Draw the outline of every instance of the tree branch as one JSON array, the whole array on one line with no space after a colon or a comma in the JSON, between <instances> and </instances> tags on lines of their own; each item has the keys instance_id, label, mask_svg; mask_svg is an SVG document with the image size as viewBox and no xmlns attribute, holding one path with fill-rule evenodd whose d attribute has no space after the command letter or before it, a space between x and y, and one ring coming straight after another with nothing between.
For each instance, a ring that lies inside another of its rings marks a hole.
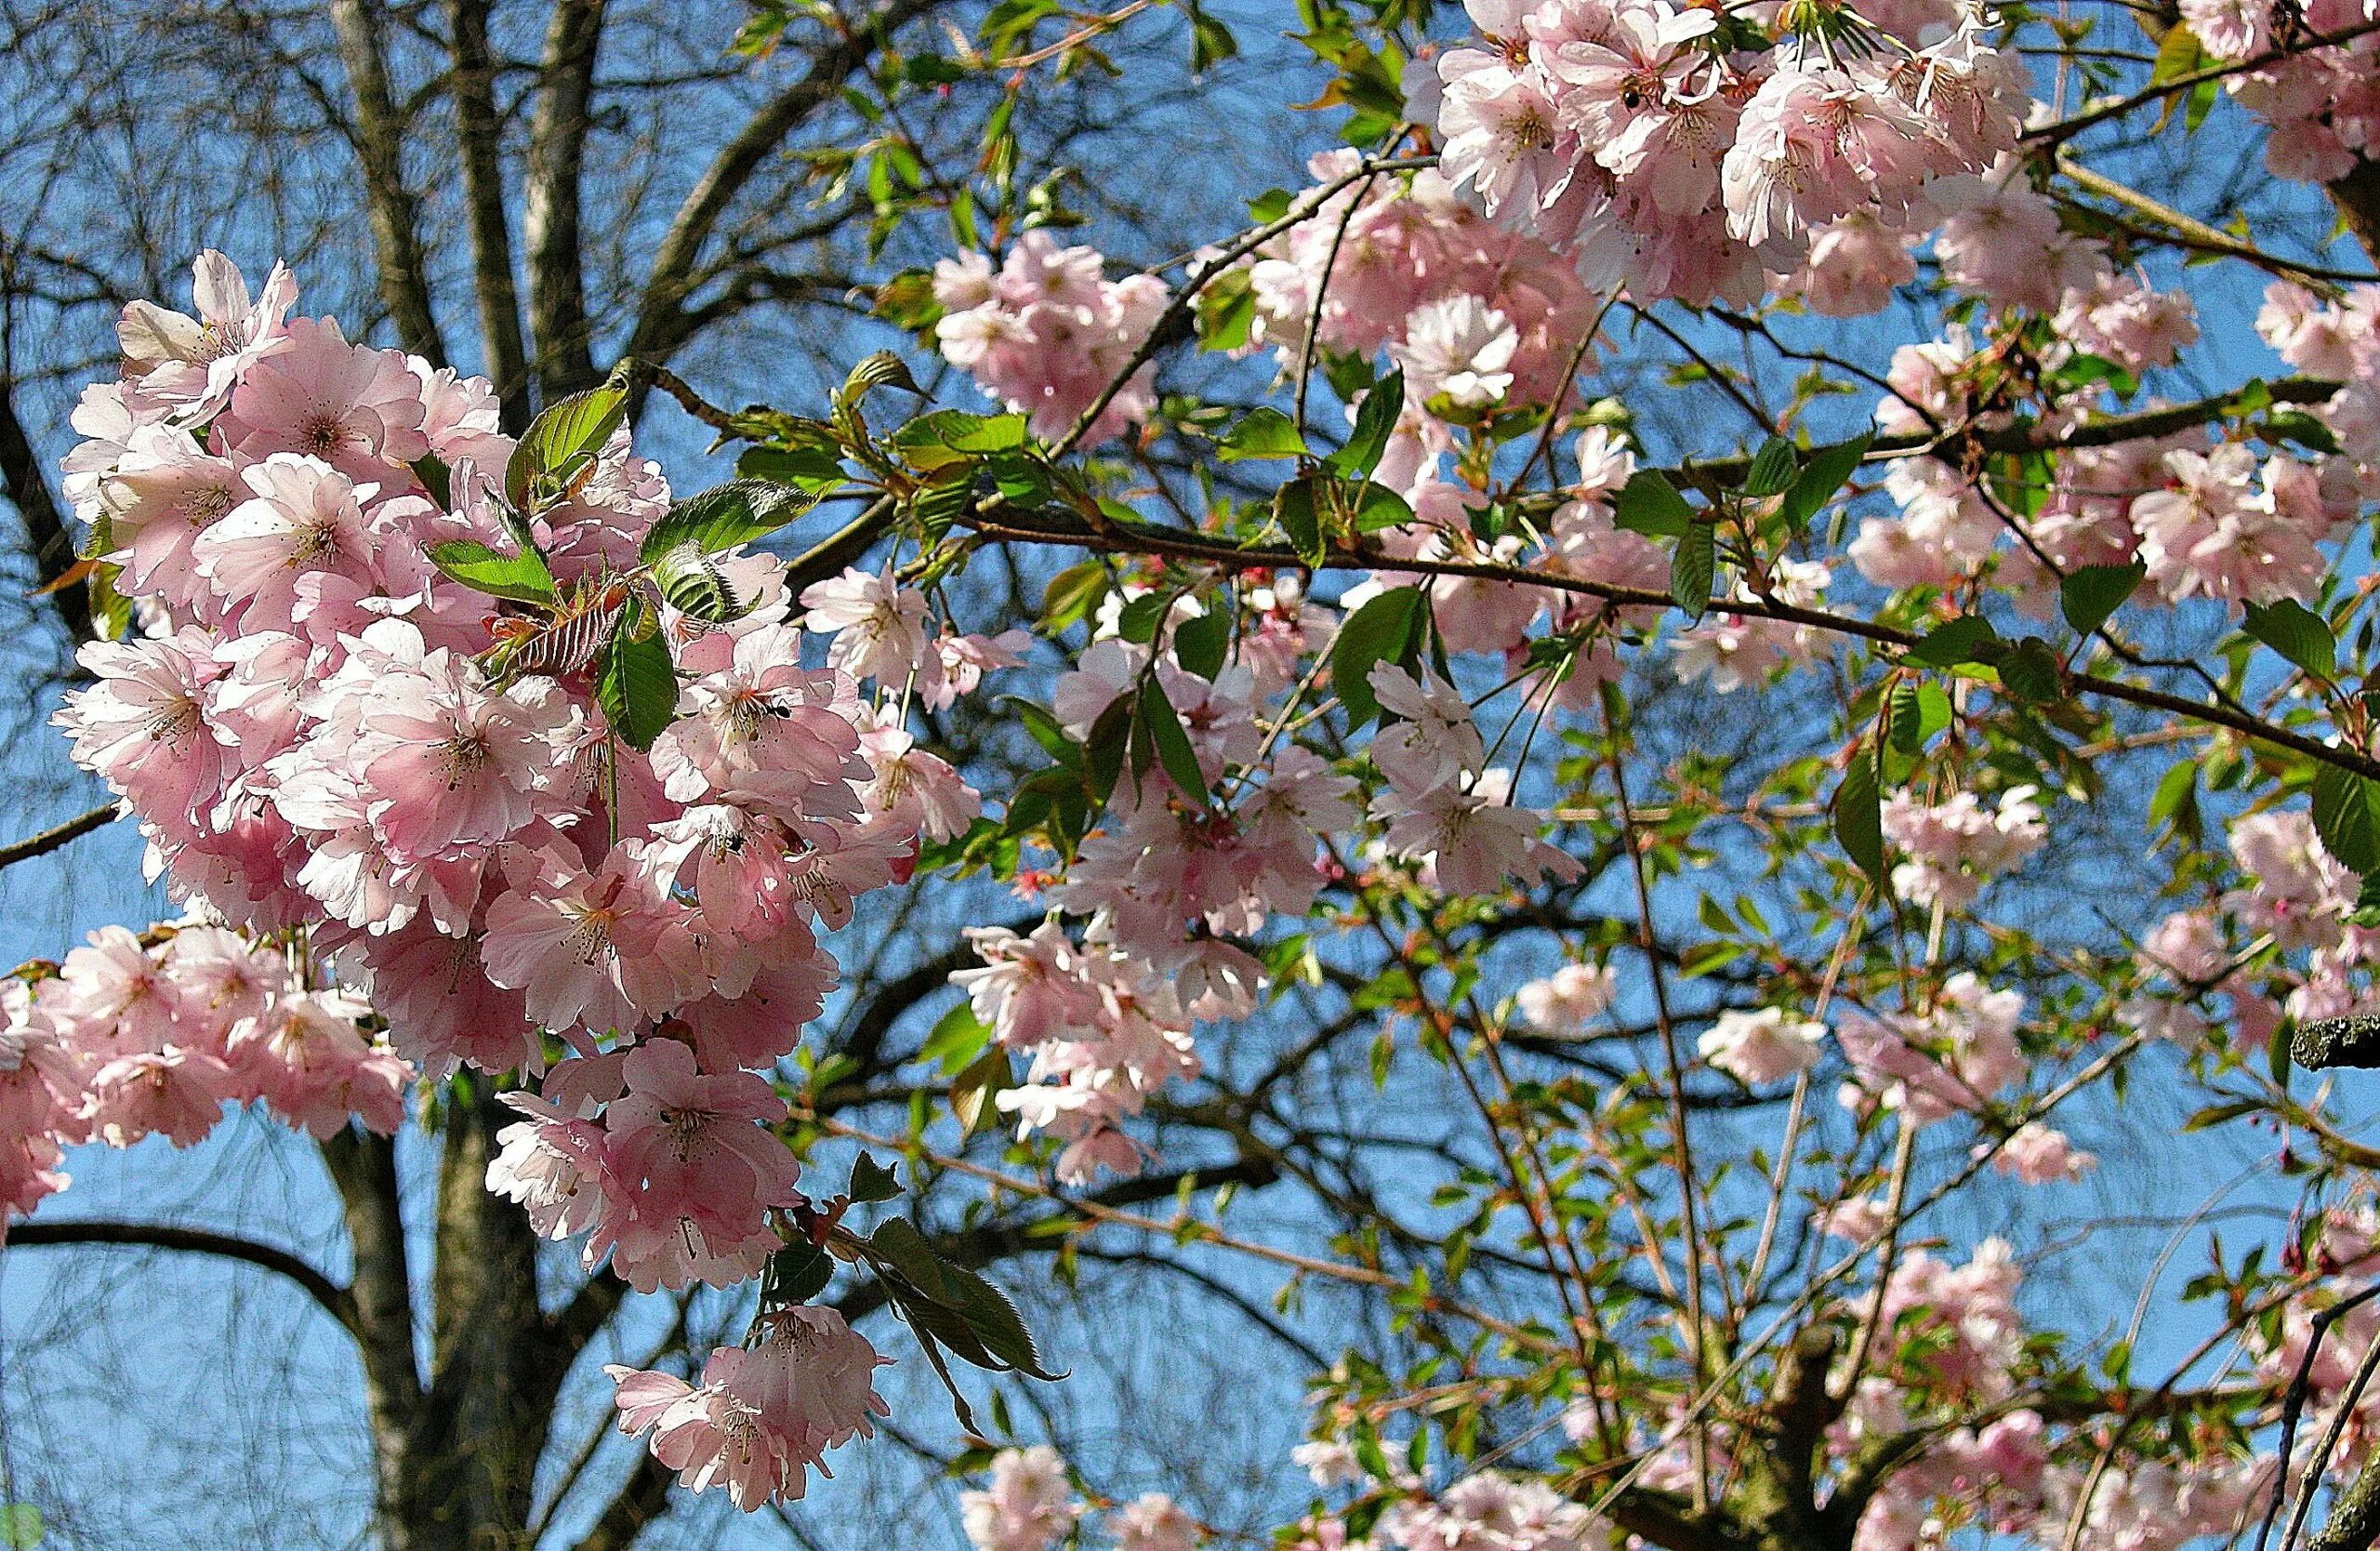
<instances>
[{"instance_id":1,"label":"tree branch","mask_svg":"<svg viewBox=\"0 0 2380 1551\"><path fill-rule=\"evenodd\" d=\"M453 69L452 88L473 253L474 292L482 326L486 368L500 400L504 429L517 435L529 422L528 372L512 261L502 165L502 124L494 95L494 62L486 30L490 0L453 0L451 12ZM556 17L574 7L563 6Z\"/></svg>"},{"instance_id":2,"label":"tree branch","mask_svg":"<svg viewBox=\"0 0 2380 1551\"><path fill-rule=\"evenodd\" d=\"M665 359L683 338L682 305L695 285L702 252L729 208L763 161L797 128L839 96L844 82L874 57L880 37L938 8L945 0L891 0L812 52L812 66L800 78L759 111L721 150L684 200L654 254L628 354Z\"/></svg>"},{"instance_id":3,"label":"tree branch","mask_svg":"<svg viewBox=\"0 0 2380 1551\"><path fill-rule=\"evenodd\" d=\"M18 842L0 846L0 869L60 850L72 842L106 826L122 815L116 803L111 802L88 811L50 829Z\"/></svg>"},{"instance_id":4,"label":"tree branch","mask_svg":"<svg viewBox=\"0 0 2380 1551\"><path fill-rule=\"evenodd\" d=\"M72 639L78 643L95 637L88 590L77 581L56 586L77 563L75 537L16 410L13 378L6 374L7 364L0 361L0 482L20 515L39 583L46 590Z\"/></svg>"},{"instance_id":5,"label":"tree branch","mask_svg":"<svg viewBox=\"0 0 2380 1551\"><path fill-rule=\"evenodd\" d=\"M332 0L330 10L357 117L352 139L364 177L368 217L375 242L378 287L403 348L439 366L448 363L430 300L416 202L406 181L403 162L407 123L394 101L374 0Z\"/></svg>"},{"instance_id":6,"label":"tree branch","mask_svg":"<svg viewBox=\"0 0 2380 1551\"><path fill-rule=\"evenodd\" d=\"M352 1334L358 1332L357 1307L350 1293L296 1253L234 1236L212 1231L157 1225L92 1222L35 1222L14 1225L7 1233L7 1246L126 1245L211 1255L271 1270L297 1283L312 1300Z\"/></svg>"},{"instance_id":7,"label":"tree branch","mask_svg":"<svg viewBox=\"0 0 2380 1551\"><path fill-rule=\"evenodd\" d=\"M585 144L591 130L590 100L605 13L605 0L560 0L552 12L545 38L536 106L531 121L525 174L524 235L529 266L530 324L536 375L546 404L591 386L598 380L591 355L591 327L587 311L581 233L581 181Z\"/></svg>"}]
</instances>

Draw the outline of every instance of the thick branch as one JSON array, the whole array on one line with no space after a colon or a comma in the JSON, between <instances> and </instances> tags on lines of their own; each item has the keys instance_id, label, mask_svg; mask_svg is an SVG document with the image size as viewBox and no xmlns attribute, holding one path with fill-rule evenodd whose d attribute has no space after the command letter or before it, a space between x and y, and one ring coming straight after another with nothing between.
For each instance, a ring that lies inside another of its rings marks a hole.
<instances>
[{"instance_id":1,"label":"thick branch","mask_svg":"<svg viewBox=\"0 0 2380 1551\"><path fill-rule=\"evenodd\" d=\"M664 1512L674 1473L647 1452L640 1452L635 1469L603 1511L589 1532L577 1543L576 1551L628 1551L645 1527Z\"/></svg>"},{"instance_id":2,"label":"thick branch","mask_svg":"<svg viewBox=\"0 0 2380 1551\"><path fill-rule=\"evenodd\" d=\"M290 1252L233 1236L212 1231L154 1225L92 1222L39 1222L16 1225L7 1231L8 1246L127 1245L211 1255L271 1270L297 1283L317 1304L351 1332L358 1329L356 1306L348 1289L342 1288L305 1260Z\"/></svg>"},{"instance_id":3,"label":"thick branch","mask_svg":"<svg viewBox=\"0 0 2380 1551\"><path fill-rule=\"evenodd\" d=\"M486 369L500 398L505 429L517 434L529 419L528 377L507 217L502 159L502 123L494 94L494 62L486 29L490 0L453 0L452 14L453 95L461 152L461 168L472 243L474 292L482 326Z\"/></svg>"},{"instance_id":4,"label":"thick branch","mask_svg":"<svg viewBox=\"0 0 2380 1551\"><path fill-rule=\"evenodd\" d=\"M721 148L681 205L655 253L628 354L665 359L684 338L682 306L694 285L703 251L725 215L756 171L793 131L839 97L845 81L871 60L880 39L905 24L937 8L944 0L892 0L813 51L811 67L800 78L763 107Z\"/></svg>"},{"instance_id":5,"label":"thick branch","mask_svg":"<svg viewBox=\"0 0 2380 1551\"><path fill-rule=\"evenodd\" d=\"M412 1332L411 1288L392 1141L350 1127L333 1134L320 1146L323 1158L340 1196L355 1259L351 1287L358 1316L357 1328L377 1432L382 1420L401 1428L420 1395L421 1380L416 1362Z\"/></svg>"},{"instance_id":6,"label":"thick branch","mask_svg":"<svg viewBox=\"0 0 2380 1551\"><path fill-rule=\"evenodd\" d=\"M394 99L378 24L377 0L332 0L330 10L355 110L353 141L363 173L369 222L374 235L379 291L404 349L442 366L447 360L430 300L416 199L405 180L403 158L407 125Z\"/></svg>"},{"instance_id":7,"label":"thick branch","mask_svg":"<svg viewBox=\"0 0 2380 1551\"><path fill-rule=\"evenodd\" d=\"M591 360L591 331L586 300L581 234L581 180L585 143L591 130L590 102L606 0L561 0L552 12L544 45L539 90L527 150L524 235L528 252L531 325L537 377L547 404L593 385L599 379Z\"/></svg>"},{"instance_id":8,"label":"thick branch","mask_svg":"<svg viewBox=\"0 0 2380 1551\"><path fill-rule=\"evenodd\" d=\"M16 410L13 381L0 375L0 484L19 512L40 585L47 589L60 581L78 562L73 534ZM48 593L72 638L77 643L93 639L93 623L87 590L79 583L68 583Z\"/></svg>"}]
</instances>

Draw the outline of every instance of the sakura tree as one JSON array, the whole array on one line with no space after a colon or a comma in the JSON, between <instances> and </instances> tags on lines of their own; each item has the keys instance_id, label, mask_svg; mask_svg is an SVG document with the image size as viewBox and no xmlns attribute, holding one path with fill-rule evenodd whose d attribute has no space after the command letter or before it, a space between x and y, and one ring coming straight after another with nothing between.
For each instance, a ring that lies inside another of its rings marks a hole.
<instances>
[{"instance_id":1,"label":"sakura tree","mask_svg":"<svg viewBox=\"0 0 2380 1551\"><path fill-rule=\"evenodd\" d=\"M964 1536L980 1551L1172 1551L1253 1533L1297 1551L1787 1551L2380 1543L2380 1214L2356 1080L2303 1074L2380 1063L2380 760L2372 744L2371 510L2380 470L2380 15L2353 7L1983 11L1943 0L1677 7L1666 0L1302 7L1325 149L1301 189L1253 192L1240 230L1170 232L1174 258L1133 273L1077 241L1061 181L1018 179L1016 111L1165 12L1140 0L1106 15L1012 2L885 60L857 93L879 134L829 162L833 200L862 185L879 228L947 251L869 287L888 339L821 400L723 407L646 352L510 430L494 384L301 313L298 275L201 254L190 295L123 309L119 372L84 391L64 470L98 632L56 722L140 833L179 915L114 927L7 982L0 1198L45 1242L71 1147L200 1141L236 1105L330 1140L392 1132L491 1087L510 1112L484 1182L585 1269L647 1294L734 1289L744 1338L605 1367L618 1425L683 1491L778 1508L879 1437L885 1365L922 1364L948 1388ZM1307 1429L1261 1531L1202 1521L1178 1492L1127 1492L1016 1425L1009 1396L1064 1380L970 1244L921 1232L917 1203L956 1193L1035 1213L1004 1277L1059 1277L1117 1239L1170 1240L1276 1284L1281 1319L1324 1306ZM871 1114L827 1099L852 1067L810 1033L892 891L930 885L998 897L906 1064L931 1080ZM2027 1292L2102 1131L2147 1127L2146 1162L2193 1208L2101 1329ZM691 490L634 444L644 421L683 413L714 433L736 477ZM1182 1137L1230 1139L1238 1180L1298 1179L1323 1211L1249 1224ZM2194 1177L2198 1133L2242 1140L2274 1222L2201 1232L2240 1181ZM2134 186L2165 152L2263 162L2258 200L2183 176L2169 199ZM936 104L977 88L999 95L964 156L926 159ZM759 62L800 46L802 8L762 5L733 46ZM2259 345L2202 328L2197 298L2243 275ZM1183 1L1197 71L1232 56L1233 26ZM1017 769L951 737L962 720L1030 751Z\"/></svg>"}]
</instances>

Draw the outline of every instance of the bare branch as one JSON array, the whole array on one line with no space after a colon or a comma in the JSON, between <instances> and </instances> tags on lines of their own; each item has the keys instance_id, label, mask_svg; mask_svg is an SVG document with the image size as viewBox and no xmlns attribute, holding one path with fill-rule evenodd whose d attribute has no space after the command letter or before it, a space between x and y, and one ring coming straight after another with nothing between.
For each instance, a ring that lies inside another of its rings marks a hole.
<instances>
[{"instance_id":1,"label":"bare branch","mask_svg":"<svg viewBox=\"0 0 2380 1551\"><path fill-rule=\"evenodd\" d=\"M350 1293L296 1253L231 1235L206 1230L147 1224L88 1222L36 1222L15 1225L7 1232L7 1246L126 1245L205 1254L267 1269L296 1282L310 1297L352 1333L357 1330L357 1308Z\"/></svg>"},{"instance_id":2,"label":"bare branch","mask_svg":"<svg viewBox=\"0 0 2380 1551\"><path fill-rule=\"evenodd\" d=\"M50 829L18 842L0 846L0 869L60 850L72 842L106 826L122 815L119 807L112 802L88 811Z\"/></svg>"}]
</instances>

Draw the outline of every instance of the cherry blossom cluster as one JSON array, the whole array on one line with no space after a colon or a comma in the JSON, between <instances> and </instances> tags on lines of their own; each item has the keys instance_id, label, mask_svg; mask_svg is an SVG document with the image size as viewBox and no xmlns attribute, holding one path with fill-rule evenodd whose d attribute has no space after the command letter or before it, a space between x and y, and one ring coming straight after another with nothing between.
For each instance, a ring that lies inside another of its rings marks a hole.
<instances>
[{"instance_id":1,"label":"cherry blossom cluster","mask_svg":"<svg viewBox=\"0 0 2380 1551\"><path fill-rule=\"evenodd\" d=\"M1435 128L1447 178L1491 217L1570 257L1595 290L1624 286L1640 300L1754 302L1773 277L1866 271L1901 279L1914 274L1900 239L1921 234L1942 218L1927 192L1936 180L1980 172L2013 146L2029 99L2020 67L1982 41L1983 20L1941 5L1886 6L1871 21L1846 8L1779 7L1777 37L1708 9L1673 7L1661 0L1470 0L1480 46L1448 50L1408 73L1408 115Z\"/></svg>"},{"instance_id":2,"label":"cherry blossom cluster","mask_svg":"<svg viewBox=\"0 0 2380 1551\"><path fill-rule=\"evenodd\" d=\"M125 1148L153 1133L183 1148L205 1139L230 1106L258 1103L290 1125L324 1138L354 1120L385 1135L400 1128L415 1071L375 1033L372 1009L354 994L311 984L290 954L218 925L192 922L161 929L147 943L121 926L101 927L43 978L0 980L0 1238L8 1214L24 1214L70 1182L59 1169L62 1147L92 1140Z\"/></svg>"},{"instance_id":3,"label":"cherry blossom cluster","mask_svg":"<svg viewBox=\"0 0 2380 1551\"><path fill-rule=\"evenodd\" d=\"M1940 803L1928 803L1904 790L1893 793L1880 805L1884 837L1909 858L1894 867L1891 882L1898 896L1919 908L1965 908L1991 878L2016 869L2045 842L2046 832L2034 787L2022 786L2003 790L1994 805L1987 808L1972 792L1961 791Z\"/></svg>"},{"instance_id":4,"label":"cherry blossom cluster","mask_svg":"<svg viewBox=\"0 0 2380 1551\"><path fill-rule=\"evenodd\" d=\"M621 1432L646 1438L651 1455L676 1473L679 1484L697 1493L720 1485L737 1507L750 1512L770 1502L801 1499L811 1467L830 1478L823 1455L854 1437L874 1437L873 1416L889 1414L889 1408L873 1388L874 1369L892 1360L881 1356L832 1308L794 1306L761 1314L746 1346L715 1349L705 1361L696 1385L667 1372L608 1364Z\"/></svg>"},{"instance_id":5,"label":"cherry blossom cluster","mask_svg":"<svg viewBox=\"0 0 2380 1551\"><path fill-rule=\"evenodd\" d=\"M1973 476L1936 458L1903 459L1892 464L1884 482L1899 515L1865 519L1846 552L1863 576L1886 588L1952 587L1991 571L2030 613L2055 615L2059 577L2081 567L2141 563L2150 587L2169 603L2208 598L2232 606L2315 598L2330 563L2320 546L2343 537L2360 510L2372 469L2380 465L2380 393L2369 386L2372 347L2351 342L2371 326L2368 299L2334 309L2286 285L2276 285L2259 322L2267 337L2292 361L2357 365L2346 390L2314 412L2334 433L2343 451L2307 455L2279 445L2261 453L2243 439L2211 440L2201 431L2062 451L2039 510L2020 515ZM1894 391L1877 408L1877 424L1889 432L1920 432L1967 422L1992 352L1956 330L1940 342L1900 347L1887 378ZM2152 324L2158 341L2147 356L2138 338L2120 351L2061 312L2060 335L2130 365L2165 364L2196 331ZM2056 424L2088 424L2096 388L2064 393L2050 410ZM2133 289L2129 306L2151 294Z\"/></svg>"},{"instance_id":6,"label":"cherry blossom cluster","mask_svg":"<svg viewBox=\"0 0 2380 1551\"><path fill-rule=\"evenodd\" d=\"M2363 0L2312 0L2281 11L2246 0L2184 0L2178 9L2206 54L2220 63L2240 64L2285 49L2290 50L2258 68L2225 77L2225 90L2265 123L2265 165L2276 177L2320 184L2335 181L2354 171L2358 160L2380 146L2380 36L2372 32L2373 11ZM2310 38L2351 34L2345 43L2308 48Z\"/></svg>"},{"instance_id":7,"label":"cherry blossom cluster","mask_svg":"<svg viewBox=\"0 0 2380 1551\"><path fill-rule=\"evenodd\" d=\"M1144 363L1128 375L1124 372L1169 304L1168 289L1157 277L1141 273L1112 282L1104 278L1103 255L1089 245L1060 246L1046 229L1023 233L995 270L988 257L976 251L936 263L932 297L945 311L934 330L944 358L971 376L985 392L1027 417L1033 434L1053 442L1066 434L1117 378L1124 380L1085 433L1089 444L1107 440L1146 417L1154 404L1154 365Z\"/></svg>"},{"instance_id":8,"label":"cherry blossom cluster","mask_svg":"<svg viewBox=\"0 0 2380 1551\"><path fill-rule=\"evenodd\" d=\"M1309 338L1320 350L1368 359L1383 350L1406 373L1408 409L1405 428L1417 444L1389 461L1385 484L1403 485L1402 469L1452 445L1448 431L1424 406L1435 403L1448 416L1470 418L1487 410L1550 402L1586 355L1598 303L1567 261L1541 242L1482 219L1435 168L1404 176L1357 177L1362 158L1350 149L1315 154L1307 170L1327 194L1305 193L1297 207L1305 218L1258 250L1247 268L1254 312L1250 344L1270 348L1285 371L1295 371Z\"/></svg>"},{"instance_id":9,"label":"cherry blossom cluster","mask_svg":"<svg viewBox=\"0 0 2380 1551\"><path fill-rule=\"evenodd\" d=\"M2147 984L2120 1010L2125 1023L2143 1033L2197 1049L2219 1025L2230 1048L2251 1054L2265 1049L2285 1017L2302 1020L2368 1014L2380 1010L2372 973L2380 966L2380 931L2354 923L2359 881L2325 850L2307 814L2299 811L2266 810L2242 814L2228 826L2228 852L2239 878L2206 903L2170 912L2142 938L2138 955ZM2217 997L2224 999L2220 1017L2210 1015Z\"/></svg>"},{"instance_id":10,"label":"cherry blossom cluster","mask_svg":"<svg viewBox=\"0 0 2380 1551\"><path fill-rule=\"evenodd\" d=\"M151 954L120 933L71 958L51 988L11 1003L12 1094L27 1105L24 1206L42 1190L58 1139L201 1134L221 1101L255 1098L321 1134L353 1114L392 1130L412 1069L543 1072L542 1091L504 1095L519 1113L487 1174L547 1237L585 1236L584 1256L644 1290L747 1279L800 1228L796 1159L772 1129L787 1110L763 1072L792 1051L838 976L819 935L848 921L858 896L909 875L920 840L963 833L980 799L905 725L911 706L944 707L1017 657L1023 636L966 637L937 624L917 591L857 569L791 594L782 563L733 548L703 563L728 606L688 615L640 572L643 537L672 507L667 480L615 431L530 505L488 384L346 340L333 322L290 318L296 285L279 267L258 295L212 252L198 261L194 317L136 302L123 316L124 377L85 394L68 486L140 631L83 651L94 681L59 712L77 755L135 814L173 893L258 937L284 940L370 994L388 1045L360 1031L364 1001L294 983L283 955L219 927L188 929ZM766 1308L747 1348L715 1356L698 1385L645 1374L622 1386L629 1421L692 1487L721 1481L741 1505L798 1494L822 1451L868 1428L874 1353L829 1313ZM597 677L643 608L672 674L648 749L613 727ZM447 575L438 547L457 540L483 563L543 571L544 614Z\"/></svg>"}]
</instances>

